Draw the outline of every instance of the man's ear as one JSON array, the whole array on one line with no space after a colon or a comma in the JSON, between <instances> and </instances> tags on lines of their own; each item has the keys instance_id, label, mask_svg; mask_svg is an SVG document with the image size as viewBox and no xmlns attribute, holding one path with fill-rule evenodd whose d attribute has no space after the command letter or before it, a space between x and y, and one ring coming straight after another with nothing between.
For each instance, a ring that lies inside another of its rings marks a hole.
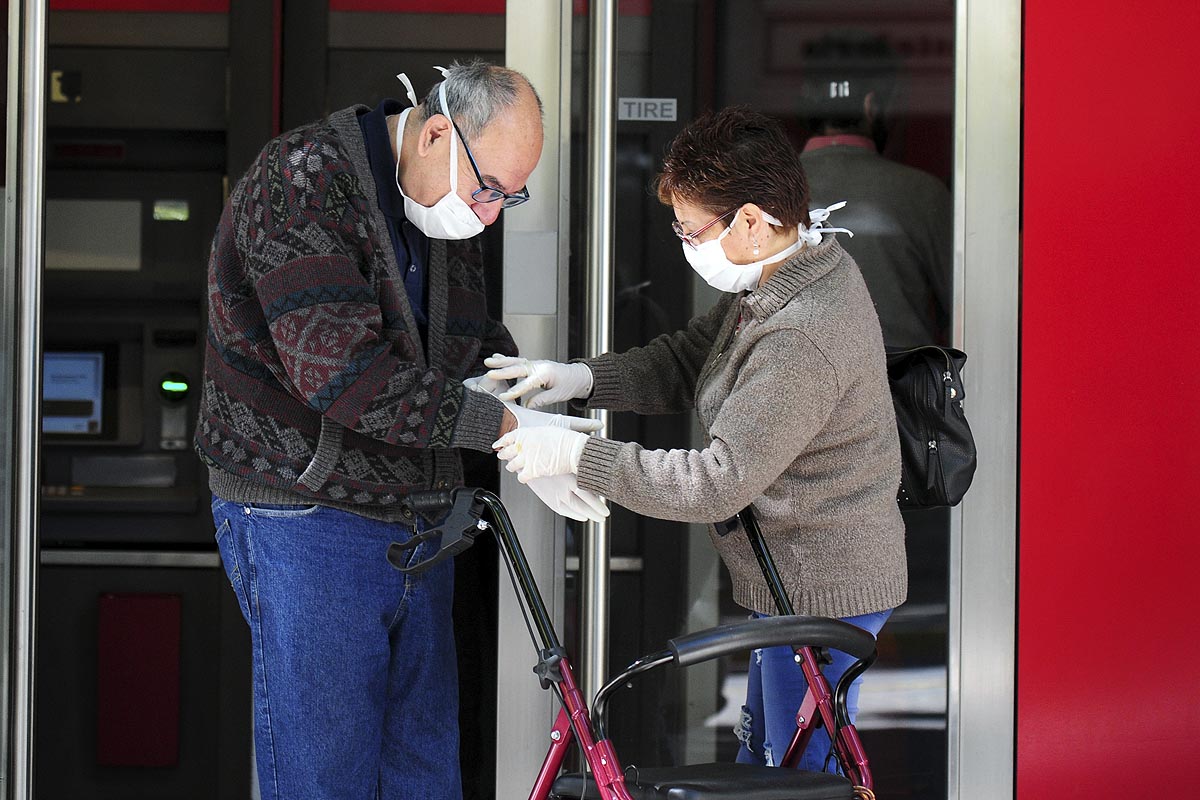
<instances>
[{"instance_id":1,"label":"man's ear","mask_svg":"<svg viewBox=\"0 0 1200 800\"><path fill-rule=\"evenodd\" d=\"M449 119L441 114L434 114L422 123L417 144L417 153L422 157L427 155L435 142L444 136L448 135L451 125Z\"/></svg>"}]
</instances>

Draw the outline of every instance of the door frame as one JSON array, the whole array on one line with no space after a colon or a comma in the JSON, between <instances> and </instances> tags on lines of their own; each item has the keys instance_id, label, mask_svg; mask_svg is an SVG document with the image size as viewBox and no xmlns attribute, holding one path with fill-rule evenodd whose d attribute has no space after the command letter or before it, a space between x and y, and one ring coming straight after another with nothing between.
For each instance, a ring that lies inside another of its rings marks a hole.
<instances>
[{"instance_id":1,"label":"door frame","mask_svg":"<svg viewBox=\"0 0 1200 800\"><path fill-rule=\"evenodd\" d=\"M1022 8L1020 0L959 0L956 12L955 193L955 343L971 355L964 376L967 392L966 404L980 458L972 488L952 518L950 566L950 635L948 689L948 796L952 798L1011 798L1014 794L1017 536L1020 171Z\"/></svg>"}]
</instances>

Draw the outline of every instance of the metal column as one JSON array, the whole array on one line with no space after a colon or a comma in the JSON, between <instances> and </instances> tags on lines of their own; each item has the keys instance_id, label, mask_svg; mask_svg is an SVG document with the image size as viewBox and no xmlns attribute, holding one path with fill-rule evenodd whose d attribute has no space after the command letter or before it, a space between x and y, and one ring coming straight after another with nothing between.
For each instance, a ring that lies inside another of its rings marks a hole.
<instances>
[{"instance_id":1,"label":"metal column","mask_svg":"<svg viewBox=\"0 0 1200 800\"><path fill-rule=\"evenodd\" d=\"M590 7L588 167L589 202L586 265L587 354L596 355L611 350L613 312L614 198L616 55L617 0L593 0ZM582 541L580 577L580 639L582 648L581 673L584 697L590 699L606 679L608 643L610 525L606 522L588 524ZM598 435L607 436L610 432L609 412L601 411L595 413L603 426Z\"/></svg>"},{"instance_id":2,"label":"metal column","mask_svg":"<svg viewBox=\"0 0 1200 800\"><path fill-rule=\"evenodd\" d=\"M948 797L975 800L1007 799L1014 796L1017 485L1017 405L1019 308L1020 118L1022 9L1019 0L961 0L957 1L955 131L955 286L954 342L971 354L965 377L968 387L966 406L981 457L972 488L952 518L950 564L950 614L948 680Z\"/></svg>"},{"instance_id":3,"label":"metal column","mask_svg":"<svg viewBox=\"0 0 1200 800\"><path fill-rule=\"evenodd\" d=\"M4 709L7 728L4 798L26 800L33 797L33 722L37 564L37 525L39 509L39 432L41 353L41 283L43 252L44 164L44 105L47 4L42 0L25 0L9 4L8 167L5 195L6 248L0 298L5 324L0 330L0 359L4 359L2 374L13 377L0 392L0 418L11 421L0 437L5 495L4 530L10 531L4 567L7 593L8 650L7 697L11 705Z\"/></svg>"},{"instance_id":4,"label":"metal column","mask_svg":"<svg viewBox=\"0 0 1200 800\"><path fill-rule=\"evenodd\" d=\"M542 99L544 108L544 140L541 160L528 181L531 202L504 213L504 321L526 357L564 361L567 357L567 326L569 255L572 13L570 3L559 0L508 0L506 11L506 65L527 75ZM529 672L537 659L504 567L500 565L497 652L497 759L496 798L525 797L549 745L548 735L559 705L553 694L542 690ZM565 589L565 523L509 472L500 471L502 495L556 627L561 628Z\"/></svg>"}]
</instances>

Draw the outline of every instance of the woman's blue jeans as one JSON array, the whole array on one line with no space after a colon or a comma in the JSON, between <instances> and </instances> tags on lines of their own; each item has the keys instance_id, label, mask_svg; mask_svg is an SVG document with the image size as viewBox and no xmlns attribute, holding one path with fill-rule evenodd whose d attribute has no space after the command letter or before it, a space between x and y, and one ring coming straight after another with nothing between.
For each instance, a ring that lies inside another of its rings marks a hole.
<instances>
[{"instance_id":1,"label":"woman's blue jeans","mask_svg":"<svg viewBox=\"0 0 1200 800\"><path fill-rule=\"evenodd\" d=\"M457 663L452 627L453 561L449 560L418 576L404 576L385 560L389 543L409 539L412 529L320 506L263 506L232 503L214 497L212 507L221 558L251 632L256 763L262 800L346 800L460 799ZM413 558L427 557L434 544L422 543Z\"/></svg>"},{"instance_id":2,"label":"woman's blue jeans","mask_svg":"<svg viewBox=\"0 0 1200 800\"><path fill-rule=\"evenodd\" d=\"M800 667L794 660L794 652L789 646L757 649L751 653L746 703L743 707L740 724L733 730L742 744L737 755L737 762L774 766L781 760L796 730L796 716L808 687ZM823 771L832 744L827 731L823 726L814 731L798 767L809 771ZM852 656L836 650L828 650L833 662L822 666L822 672L832 688L855 660ZM893 611L889 609L881 612L843 618L847 622L877 635ZM861 677L850 686L847 701L851 721L856 720ZM838 772L835 759L830 759L829 771Z\"/></svg>"}]
</instances>

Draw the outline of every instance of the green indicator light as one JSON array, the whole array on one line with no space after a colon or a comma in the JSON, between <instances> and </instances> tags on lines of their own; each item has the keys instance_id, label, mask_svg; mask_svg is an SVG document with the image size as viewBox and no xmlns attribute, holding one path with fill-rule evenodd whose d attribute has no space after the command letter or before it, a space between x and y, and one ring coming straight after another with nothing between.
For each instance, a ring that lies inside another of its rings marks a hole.
<instances>
[{"instance_id":1,"label":"green indicator light","mask_svg":"<svg viewBox=\"0 0 1200 800\"><path fill-rule=\"evenodd\" d=\"M177 371L170 371L161 375L159 387L159 393L162 399L170 403L179 403L187 397L190 389L190 382L186 375Z\"/></svg>"}]
</instances>

